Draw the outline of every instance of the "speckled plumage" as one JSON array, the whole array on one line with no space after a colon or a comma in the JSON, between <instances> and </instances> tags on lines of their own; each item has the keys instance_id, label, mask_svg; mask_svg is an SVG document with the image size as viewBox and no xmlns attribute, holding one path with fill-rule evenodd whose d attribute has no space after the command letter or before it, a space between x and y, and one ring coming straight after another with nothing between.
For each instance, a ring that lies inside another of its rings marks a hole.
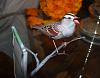
<instances>
[{"instance_id":1,"label":"speckled plumage","mask_svg":"<svg viewBox=\"0 0 100 78\"><path fill-rule=\"evenodd\" d=\"M41 31L45 34L49 36L54 39L60 39L65 37L69 37L74 33L75 29L76 23L79 23L77 19L74 18L78 18L74 15L72 14L68 14L66 15L65 15L63 19L60 21L53 23L52 23L45 25L43 24L39 25L35 25L34 24L33 29L36 28L34 29L39 29Z\"/></svg>"}]
</instances>

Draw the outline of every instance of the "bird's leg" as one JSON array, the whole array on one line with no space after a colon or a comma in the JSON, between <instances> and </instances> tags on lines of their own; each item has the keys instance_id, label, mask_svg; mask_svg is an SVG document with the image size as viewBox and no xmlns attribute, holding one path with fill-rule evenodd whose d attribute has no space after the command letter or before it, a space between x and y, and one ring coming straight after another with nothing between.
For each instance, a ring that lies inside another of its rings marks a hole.
<instances>
[{"instance_id":1,"label":"bird's leg","mask_svg":"<svg viewBox=\"0 0 100 78\"><path fill-rule=\"evenodd\" d=\"M59 52L55 42L55 40L53 40L53 43L57 53L58 55Z\"/></svg>"},{"instance_id":2,"label":"bird's leg","mask_svg":"<svg viewBox=\"0 0 100 78\"><path fill-rule=\"evenodd\" d=\"M53 43L57 53L57 55L61 55L65 54L65 51L64 51L61 53L59 52L55 42L55 40L53 40Z\"/></svg>"}]
</instances>

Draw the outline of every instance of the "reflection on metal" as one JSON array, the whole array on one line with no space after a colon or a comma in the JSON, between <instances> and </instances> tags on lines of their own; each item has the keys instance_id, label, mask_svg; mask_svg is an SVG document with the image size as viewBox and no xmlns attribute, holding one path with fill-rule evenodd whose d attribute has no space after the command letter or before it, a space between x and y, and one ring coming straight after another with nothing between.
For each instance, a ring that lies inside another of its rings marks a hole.
<instances>
[{"instance_id":1,"label":"reflection on metal","mask_svg":"<svg viewBox=\"0 0 100 78\"><path fill-rule=\"evenodd\" d=\"M100 16L97 18L99 18L97 22L95 21L97 20L91 19L92 18L86 19L86 20L84 23L87 21L87 22L89 25L84 24L86 25L84 27L80 29L81 31L80 32L80 36L85 36L87 38L83 39L83 40L87 42L91 43L91 42L94 37L93 44L98 45L100 45L100 26L99 22L100 20ZM88 22L87 20L93 20ZM91 22L91 24L89 23Z\"/></svg>"},{"instance_id":2,"label":"reflection on metal","mask_svg":"<svg viewBox=\"0 0 100 78\"><path fill-rule=\"evenodd\" d=\"M14 60L14 72L15 78L27 78L27 56L28 54L24 45L21 40L19 35L15 27L13 25L12 27L13 36L13 40L14 54L13 52Z\"/></svg>"},{"instance_id":3,"label":"reflection on metal","mask_svg":"<svg viewBox=\"0 0 100 78\"><path fill-rule=\"evenodd\" d=\"M83 67L82 68L81 75L80 73L79 78L82 78L84 74L86 63L87 65L89 55L90 55L92 48L93 44L97 44L95 41L96 36L97 32L100 22L100 16L98 16L98 20L96 24L97 24L95 28L94 27L94 31L91 39L90 42L89 40L90 44L87 55L86 56ZM98 45L100 44L99 42ZM85 41L86 41L86 40L85 39Z\"/></svg>"},{"instance_id":4,"label":"reflection on metal","mask_svg":"<svg viewBox=\"0 0 100 78\"><path fill-rule=\"evenodd\" d=\"M92 41L93 40L93 44L98 45L100 45L100 26L99 21L100 23L100 17L99 8L98 7L100 6L95 5L99 3L97 2L99 1L95 2L95 4L93 4L89 7L91 7L93 11L92 11L93 13L93 17L89 17L82 21L83 26L82 24L81 27L82 25L82 29L80 33L81 36L86 36L86 39L82 39L85 40L87 42L91 43ZM91 13L90 12L90 14L91 14ZM94 41L93 39L94 38Z\"/></svg>"}]
</instances>

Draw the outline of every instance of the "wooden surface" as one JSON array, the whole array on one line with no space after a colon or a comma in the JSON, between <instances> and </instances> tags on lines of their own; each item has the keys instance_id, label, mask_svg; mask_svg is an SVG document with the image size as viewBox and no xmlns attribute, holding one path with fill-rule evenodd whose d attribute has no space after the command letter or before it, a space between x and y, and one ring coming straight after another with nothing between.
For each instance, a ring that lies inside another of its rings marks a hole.
<instances>
[{"instance_id":1,"label":"wooden surface","mask_svg":"<svg viewBox=\"0 0 100 78\"><path fill-rule=\"evenodd\" d=\"M60 52L66 51L66 55L64 55L56 56L48 61L35 76L31 77L33 78L79 78L77 77L80 72L84 62L84 60L88 51L89 46L90 44L86 42L83 41L83 40L80 40L76 41L70 44L66 47L60 50ZM89 57L87 65L85 67L85 77L83 78L100 78L100 74L99 76L100 70L100 46L98 46L94 45L92 49L91 53ZM0 53L0 77L5 78L14 78L13 73L14 73L13 70L13 63L12 59L11 59L6 55L2 53ZM43 57L44 57L51 53L54 49L54 45L52 44L52 40L48 38L44 38L42 37L43 40L42 40L44 44L42 44L43 48L45 52ZM61 41L68 41L72 39L73 37L69 38L68 38L56 41L56 44L59 45L63 42ZM29 66L28 68L29 72L27 73L30 73L30 70L31 72L34 66L34 63L32 62ZM42 57L41 60L43 59Z\"/></svg>"},{"instance_id":2,"label":"wooden surface","mask_svg":"<svg viewBox=\"0 0 100 78\"><path fill-rule=\"evenodd\" d=\"M7 55L2 52L0 52L0 78L14 78L13 71L13 60L8 57Z\"/></svg>"},{"instance_id":3,"label":"wooden surface","mask_svg":"<svg viewBox=\"0 0 100 78\"><path fill-rule=\"evenodd\" d=\"M43 67L33 78L36 76L38 78L78 78L78 74L79 75L83 65L84 65L84 61L89 48L90 44L82 40L77 40L79 41L76 41L70 44L66 47L60 50L59 52L61 52L65 51L66 54L64 55L57 56L48 61ZM93 45L93 48L92 48L90 56L89 56L87 65L85 67L85 73L84 71L85 75L84 73L85 77L83 78L100 78L99 71L100 73L100 66L99 68L100 62L99 64L100 60L100 46ZM49 54L55 49L53 44L52 39L50 39L47 37L42 35L41 39L38 40L42 41L41 45L39 46L43 48L44 53L39 53L42 52L38 50L38 53L43 54L45 55L43 57L47 56ZM59 46L62 42L66 41L66 42L71 40L72 39L76 37L77 36L72 36L72 37L59 40L55 41L57 46ZM33 65L34 67L34 64Z\"/></svg>"}]
</instances>

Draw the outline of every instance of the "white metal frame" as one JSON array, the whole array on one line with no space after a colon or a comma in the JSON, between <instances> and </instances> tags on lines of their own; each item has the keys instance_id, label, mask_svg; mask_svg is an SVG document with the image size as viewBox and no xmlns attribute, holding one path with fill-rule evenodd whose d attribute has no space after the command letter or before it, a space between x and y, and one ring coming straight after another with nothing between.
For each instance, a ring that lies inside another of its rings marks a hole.
<instances>
[{"instance_id":1,"label":"white metal frame","mask_svg":"<svg viewBox=\"0 0 100 78\"><path fill-rule=\"evenodd\" d=\"M14 58L14 67L15 77L18 78L27 78L27 64L28 56L28 52L27 52L25 47L22 41L21 40L21 39L15 27L13 25L12 27L13 36L13 40L14 54L13 52Z\"/></svg>"}]
</instances>

